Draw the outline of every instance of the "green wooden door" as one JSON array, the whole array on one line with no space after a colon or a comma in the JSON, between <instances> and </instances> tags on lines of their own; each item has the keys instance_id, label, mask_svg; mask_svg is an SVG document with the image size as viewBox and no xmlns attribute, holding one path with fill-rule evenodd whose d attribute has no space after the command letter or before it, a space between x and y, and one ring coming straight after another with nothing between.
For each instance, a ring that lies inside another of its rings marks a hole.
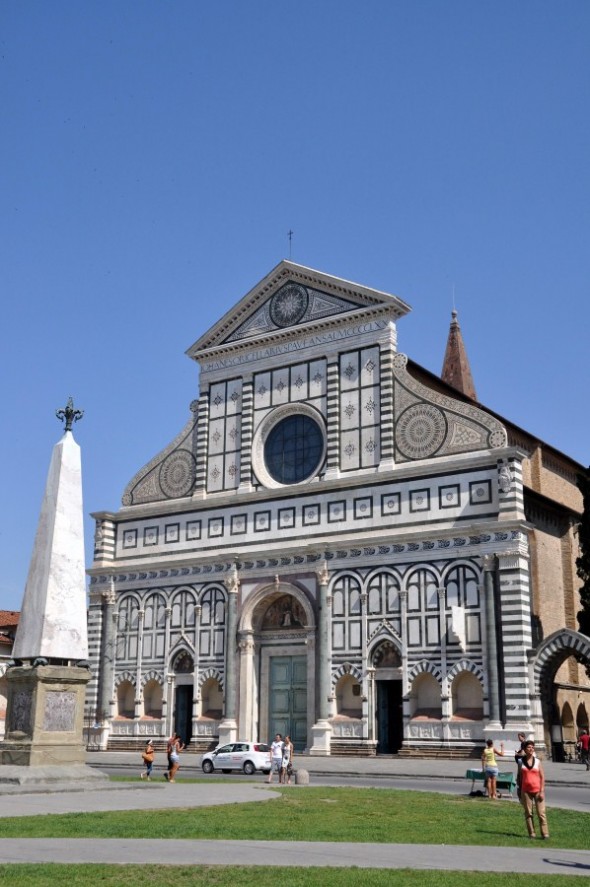
<instances>
[{"instance_id":1,"label":"green wooden door","mask_svg":"<svg viewBox=\"0 0 590 887\"><path fill-rule=\"evenodd\" d=\"M278 656L270 658L270 683L269 742L273 739L276 733L290 736L296 751L302 751L307 745L307 656Z\"/></svg>"}]
</instances>

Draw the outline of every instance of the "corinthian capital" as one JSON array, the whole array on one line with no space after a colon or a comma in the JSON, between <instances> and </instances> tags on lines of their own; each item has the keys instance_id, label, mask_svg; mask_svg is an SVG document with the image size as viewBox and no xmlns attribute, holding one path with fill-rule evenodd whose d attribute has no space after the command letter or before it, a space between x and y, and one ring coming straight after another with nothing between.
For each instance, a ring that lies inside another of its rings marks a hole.
<instances>
[{"instance_id":1,"label":"corinthian capital","mask_svg":"<svg viewBox=\"0 0 590 887\"><path fill-rule=\"evenodd\" d=\"M319 571L317 575L318 579L320 585L327 585L329 581L329 572L326 560L324 560Z\"/></svg>"}]
</instances>

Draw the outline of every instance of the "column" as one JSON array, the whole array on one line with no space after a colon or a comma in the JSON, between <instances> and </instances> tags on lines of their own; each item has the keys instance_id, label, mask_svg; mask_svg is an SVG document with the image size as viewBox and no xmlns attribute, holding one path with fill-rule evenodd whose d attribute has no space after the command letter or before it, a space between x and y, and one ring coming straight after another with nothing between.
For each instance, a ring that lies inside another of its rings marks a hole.
<instances>
[{"instance_id":1,"label":"column","mask_svg":"<svg viewBox=\"0 0 590 887\"><path fill-rule=\"evenodd\" d=\"M369 739L368 687L367 668L368 664L367 657L367 639L368 631L367 604L368 596L366 590L363 590L360 595L361 607L361 651L362 659L361 664L362 684L361 688L362 698L362 740L365 741Z\"/></svg>"},{"instance_id":2,"label":"column","mask_svg":"<svg viewBox=\"0 0 590 887\"><path fill-rule=\"evenodd\" d=\"M253 629L240 632L238 640L238 650L239 660L238 667L240 694L239 699L238 722L240 726L240 732L242 736L250 736L262 738L265 732L259 724L259 700L257 694L257 683L255 679L255 661L256 649Z\"/></svg>"},{"instance_id":3,"label":"column","mask_svg":"<svg viewBox=\"0 0 590 887\"><path fill-rule=\"evenodd\" d=\"M138 611L138 642L136 664L136 682L135 705L134 716L137 721L141 716L141 707L143 699L142 680L142 666L143 644L144 623L145 611L143 608Z\"/></svg>"},{"instance_id":4,"label":"column","mask_svg":"<svg viewBox=\"0 0 590 887\"><path fill-rule=\"evenodd\" d=\"M450 721L452 713L452 709L450 696L450 690L447 678L447 660L446 615L445 609L446 599L446 590L443 585L437 589L439 608L440 657L442 678L441 694L441 704L442 718L441 722L443 741L447 742L451 739L450 726Z\"/></svg>"},{"instance_id":5,"label":"column","mask_svg":"<svg viewBox=\"0 0 590 887\"><path fill-rule=\"evenodd\" d=\"M106 749L110 728L110 722L113 715L112 711L116 649L116 625L117 615L115 607L116 599L113 580L111 577L109 589L102 593L102 620L100 681L98 693L97 720L101 730L100 745L101 749Z\"/></svg>"},{"instance_id":6,"label":"column","mask_svg":"<svg viewBox=\"0 0 590 887\"><path fill-rule=\"evenodd\" d=\"M173 680L174 676L170 671L170 664L169 660L170 652L170 635L171 607L167 606L165 610L166 621L165 628L165 632L164 655L163 659L165 672L165 682L163 690L163 716L165 724L165 731L167 736L171 735L173 728L172 720L173 712L172 695L173 697Z\"/></svg>"},{"instance_id":7,"label":"column","mask_svg":"<svg viewBox=\"0 0 590 887\"><path fill-rule=\"evenodd\" d=\"M234 564L232 571L224 583L228 592L227 629L226 640L225 679L224 708L224 716L219 726L219 740L220 744L236 741L238 731L236 701L237 638L237 601L240 582L236 565Z\"/></svg>"},{"instance_id":8,"label":"column","mask_svg":"<svg viewBox=\"0 0 590 887\"><path fill-rule=\"evenodd\" d=\"M402 661L402 682L403 704L404 737L403 742L405 744L407 740L411 739L409 734L410 710L410 690L408 678L407 615L408 592L405 588L399 591L400 605L400 624L404 655Z\"/></svg>"},{"instance_id":9,"label":"column","mask_svg":"<svg viewBox=\"0 0 590 887\"><path fill-rule=\"evenodd\" d=\"M330 743L332 727L329 721L330 712L329 705L329 700L331 693L331 646L330 639L331 617L331 600L328 594L329 573L325 561L317 577L319 592L318 622L317 633L317 654L316 665L318 673L318 692L317 719L312 729L312 746L310 750L310 755L325 756L330 755Z\"/></svg>"},{"instance_id":10,"label":"column","mask_svg":"<svg viewBox=\"0 0 590 887\"><path fill-rule=\"evenodd\" d=\"M375 727L376 706L375 697L375 668L370 666L367 670L368 694L368 739L373 744L374 748L372 753L375 754L375 750L377 742Z\"/></svg>"},{"instance_id":11,"label":"column","mask_svg":"<svg viewBox=\"0 0 590 887\"><path fill-rule=\"evenodd\" d=\"M194 661L193 684L193 709L192 713L193 725L193 736L197 738L197 723L200 711L201 695L199 683L200 661L200 639L199 635L200 617L202 608L200 604L196 604L194 608L195 622L194 645Z\"/></svg>"}]
</instances>

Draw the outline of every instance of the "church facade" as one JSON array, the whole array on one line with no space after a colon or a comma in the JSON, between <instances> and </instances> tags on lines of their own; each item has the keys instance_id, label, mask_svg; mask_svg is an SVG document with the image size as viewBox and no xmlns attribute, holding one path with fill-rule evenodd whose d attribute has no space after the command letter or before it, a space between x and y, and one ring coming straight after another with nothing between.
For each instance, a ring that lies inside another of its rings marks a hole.
<instances>
[{"instance_id":1,"label":"church facade","mask_svg":"<svg viewBox=\"0 0 590 887\"><path fill-rule=\"evenodd\" d=\"M223 741L270 739L277 732L290 735L297 750L318 754L426 753L442 749L473 752L488 736L514 738L521 729L560 754L578 726L588 724L588 688L582 663L590 661L590 640L576 631L575 529L582 503L575 482L579 466L475 402L474 391L454 377L443 381L410 362L397 348L397 323L411 309L399 298L283 260L187 351L200 367L200 390L183 431L129 481L120 511L98 513L90 588L89 637L93 675L88 698L89 717L100 726L103 747L166 736L175 729L192 748L203 750ZM459 345L444 363L459 377L466 367L459 333Z\"/></svg>"}]
</instances>

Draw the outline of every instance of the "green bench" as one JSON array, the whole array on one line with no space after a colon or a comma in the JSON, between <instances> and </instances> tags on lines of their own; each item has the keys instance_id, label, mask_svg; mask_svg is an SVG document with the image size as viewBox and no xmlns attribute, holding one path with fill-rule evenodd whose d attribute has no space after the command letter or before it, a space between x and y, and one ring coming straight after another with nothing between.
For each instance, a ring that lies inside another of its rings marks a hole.
<instances>
[{"instance_id":1,"label":"green bench","mask_svg":"<svg viewBox=\"0 0 590 887\"><path fill-rule=\"evenodd\" d=\"M498 789L507 789L511 797L516 786L516 776L511 772L499 772L497 779L497 785ZM478 781L485 782L485 775L483 770L474 769L470 769L466 772L465 777L472 780L471 790L473 793L475 782Z\"/></svg>"}]
</instances>

